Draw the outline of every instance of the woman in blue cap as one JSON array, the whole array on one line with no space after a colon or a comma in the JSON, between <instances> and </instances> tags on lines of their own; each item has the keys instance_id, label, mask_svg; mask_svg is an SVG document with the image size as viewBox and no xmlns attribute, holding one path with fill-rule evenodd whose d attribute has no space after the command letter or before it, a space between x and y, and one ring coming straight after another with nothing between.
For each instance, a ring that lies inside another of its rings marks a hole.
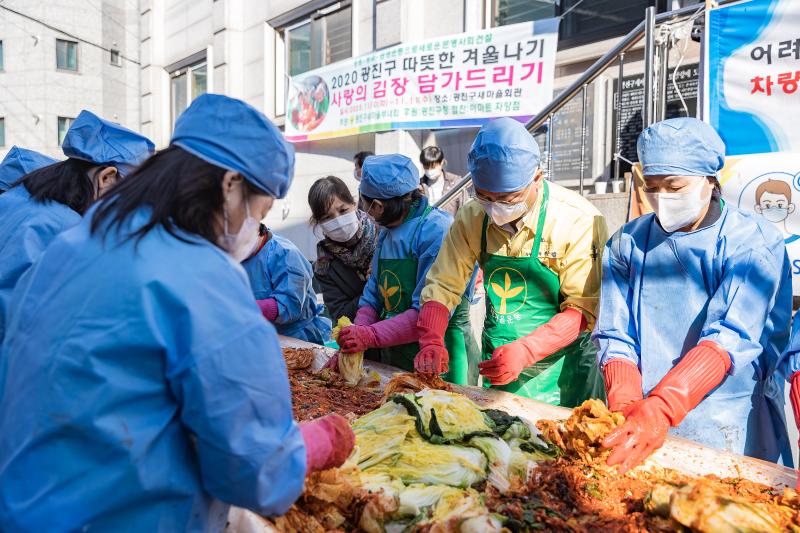
<instances>
[{"instance_id":1,"label":"woman in blue cap","mask_svg":"<svg viewBox=\"0 0 800 533\"><path fill-rule=\"evenodd\" d=\"M77 223L95 200L107 192L120 178L125 176L152 154L154 146L150 140L117 124L106 121L85 110L79 114L66 134L62 147L67 160L46 165L43 156L32 158L29 153L25 158L34 160L36 168L14 183L10 189L0 197L0 341L3 337L7 318L7 307L11 294L19 279L58 234Z\"/></svg>"},{"instance_id":2,"label":"woman in blue cap","mask_svg":"<svg viewBox=\"0 0 800 533\"><path fill-rule=\"evenodd\" d=\"M279 334L300 339L322 345L330 339L331 329L331 320L320 315L324 308L316 302L316 295L312 286L313 274L310 263L292 242L274 233L262 224L255 250L242 264L249 278L252 290L263 316L275 326Z\"/></svg>"},{"instance_id":3,"label":"woman in blue cap","mask_svg":"<svg viewBox=\"0 0 800 533\"><path fill-rule=\"evenodd\" d=\"M222 531L230 503L268 515L285 513L302 491L305 473L340 465L349 455L355 439L345 419L334 416L299 425L293 420L287 372L274 329L261 316L240 263L257 242L258 220L266 215L274 199L284 197L291 181L295 155L278 130L259 112L242 101L211 93L197 98L177 121L171 146L146 161L130 179L123 181L75 226L56 237L14 292L8 329L0 357L0 521L3 531Z\"/></svg>"},{"instance_id":4,"label":"woman in blue cap","mask_svg":"<svg viewBox=\"0 0 800 533\"><path fill-rule=\"evenodd\" d=\"M58 162L58 160L32 150L25 149L14 145L8 152L0 164L0 194L11 188L17 181L25 175L35 170Z\"/></svg>"},{"instance_id":5,"label":"woman in blue cap","mask_svg":"<svg viewBox=\"0 0 800 533\"><path fill-rule=\"evenodd\" d=\"M410 158L398 154L369 156L364 162L359 189L364 208L368 215L382 227L370 274L362 296L353 326L343 329L338 340L342 352L346 354L373 348L382 348L382 362L413 372L413 360L418 350L416 325L419 306L419 296L428 270L438 254L443 239L452 221L450 215L430 205L421 190L419 172Z\"/></svg>"},{"instance_id":6,"label":"woman in blue cap","mask_svg":"<svg viewBox=\"0 0 800 533\"><path fill-rule=\"evenodd\" d=\"M645 193L655 212L627 223L611 238L603 256L603 275L600 310L593 337L599 348L598 358L606 380L609 407L626 415L626 422L605 438L604 446L614 449L607 462L627 472L664 443L668 432L715 448L792 465L784 411L783 383L774 374L788 340L792 303L790 268L781 234L761 216L739 210L721 201L717 176L724 163L725 145L712 127L694 118L676 118L657 123L641 132L637 146L644 177Z\"/></svg>"},{"instance_id":7,"label":"woman in blue cap","mask_svg":"<svg viewBox=\"0 0 800 533\"><path fill-rule=\"evenodd\" d=\"M487 309L483 333L483 360L479 366L486 383L505 391L557 405L573 407L588 399L603 396L603 384L596 365L596 351L589 338L599 294L600 276L599 254L607 235L606 223L598 210L578 194L543 180L538 145L525 127L513 119L501 118L482 126L472 146L468 161L478 201L468 202L459 211L422 290L419 323L421 350L414 363L419 372L440 373L450 366L452 357L443 339L449 310L457 305L477 260L483 270Z\"/></svg>"}]
</instances>

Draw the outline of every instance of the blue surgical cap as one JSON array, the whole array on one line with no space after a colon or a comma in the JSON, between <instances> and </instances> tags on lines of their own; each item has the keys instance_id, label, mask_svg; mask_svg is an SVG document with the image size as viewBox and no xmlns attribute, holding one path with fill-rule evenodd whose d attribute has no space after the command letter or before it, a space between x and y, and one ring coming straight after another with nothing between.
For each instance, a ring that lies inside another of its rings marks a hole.
<instances>
[{"instance_id":1,"label":"blue surgical cap","mask_svg":"<svg viewBox=\"0 0 800 533\"><path fill-rule=\"evenodd\" d=\"M8 190L11 186L23 176L33 171L58 162L59 161L50 157L28 149L13 146L7 154L0 164L0 192Z\"/></svg>"},{"instance_id":2,"label":"blue surgical cap","mask_svg":"<svg viewBox=\"0 0 800 533\"><path fill-rule=\"evenodd\" d=\"M295 158L294 148L283 137L282 133L259 111L241 100L217 94L204 94L195 99L177 120L171 143L214 165L240 173L250 183L274 198L285 198L293 177Z\"/></svg>"},{"instance_id":3,"label":"blue surgical cap","mask_svg":"<svg viewBox=\"0 0 800 533\"><path fill-rule=\"evenodd\" d=\"M504 193L522 190L533 181L540 162L540 150L532 136L521 123L509 118L499 118L483 126L478 133L468 155L468 168L475 186L490 192Z\"/></svg>"},{"instance_id":4,"label":"blue surgical cap","mask_svg":"<svg viewBox=\"0 0 800 533\"><path fill-rule=\"evenodd\" d=\"M713 127L695 118L683 117L661 121L645 129L638 138L637 149L639 160L642 165L644 176L665 175L714 176L723 168L725 159L725 145Z\"/></svg>"},{"instance_id":5,"label":"blue surgical cap","mask_svg":"<svg viewBox=\"0 0 800 533\"><path fill-rule=\"evenodd\" d=\"M67 157L88 161L99 165L103 164L114 166L122 176L127 175L154 153L154 143L147 138L118 124L105 120L84 109L74 121L65 136L62 146L62 150Z\"/></svg>"},{"instance_id":6,"label":"blue surgical cap","mask_svg":"<svg viewBox=\"0 0 800 533\"><path fill-rule=\"evenodd\" d=\"M359 188L360 193L370 198L383 200L405 195L419 187L420 183L419 171L410 158L399 154L372 156L367 157L362 167L362 177Z\"/></svg>"}]
</instances>

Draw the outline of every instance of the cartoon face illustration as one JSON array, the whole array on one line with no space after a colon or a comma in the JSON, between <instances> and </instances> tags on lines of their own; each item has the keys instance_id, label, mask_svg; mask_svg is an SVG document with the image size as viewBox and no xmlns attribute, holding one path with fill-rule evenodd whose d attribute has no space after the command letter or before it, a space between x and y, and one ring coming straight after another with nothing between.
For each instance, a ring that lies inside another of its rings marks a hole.
<instances>
[{"instance_id":1,"label":"cartoon face illustration","mask_svg":"<svg viewBox=\"0 0 800 533\"><path fill-rule=\"evenodd\" d=\"M792 192L789 184L783 181L769 179L757 187L755 195L756 203L754 207L755 212L761 215L770 222L776 223L784 221L795 209L795 205L791 201Z\"/></svg>"}]
</instances>

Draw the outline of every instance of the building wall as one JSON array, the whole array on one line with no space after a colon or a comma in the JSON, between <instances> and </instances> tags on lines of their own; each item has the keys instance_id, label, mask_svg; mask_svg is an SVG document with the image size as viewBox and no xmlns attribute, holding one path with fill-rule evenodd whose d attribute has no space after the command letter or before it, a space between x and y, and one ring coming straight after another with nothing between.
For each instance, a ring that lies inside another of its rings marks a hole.
<instances>
[{"instance_id":1,"label":"building wall","mask_svg":"<svg viewBox=\"0 0 800 533\"><path fill-rule=\"evenodd\" d=\"M57 124L58 116L75 118L82 109L88 109L105 118L139 130L139 68L137 64L123 59L121 67L110 65L110 53L82 42L78 44L78 72L56 70L56 38L73 39L38 23L4 10L0 14L0 36L4 50L4 70L0 72L0 116L5 118L6 142L0 149L0 158L16 144L54 156L63 156L58 143ZM4 0L3 5L105 48L117 48L123 56L138 61L138 12L129 0L54 0L47 2L31 2L23 0Z\"/></svg>"},{"instance_id":2,"label":"building wall","mask_svg":"<svg viewBox=\"0 0 800 533\"><path fill-rule=\"evenodd\" d=\"M281 28L275 29L267 22L309 2L302 0L276 0L269 2L258 0L141 0L142 77L141 108L141 129L161 147L168 145L171 128L168 66L205 50L209 63L214 65L208 90L242 98L274 120L279 126L283 125L285 58L286 52ZM404 153L417 162L420 149L430 144L440 144L445 151L450 171L466 174L466 156L476 129L434 131L426 130L387 132L296 144L297 158L294 181L287 198L276 203L266 220L270 226L290 239L312 260L315 256L315 243L318 239L307 222L310 214L306 199L311 184L320 177L333 174L341 178L356 192L357 183L353 177L352 155L361 150ZM387 0L381 3L373 32L374 0L352 0L352 56L372 52L376 35L378 47L394 44L393 40L410 41L480 29L487 27L491 14L491 0ZM614 67L588 88L591 93L590 123L593 133L586 151L593 155L591 166L585 170L587 193L596 178L608 179L611 169L611 110L613 106L611 85L618 72ZM595 60L613 44L612 40L560 51L557 57L556 94L571 83ZM625 76L644 70L641 52L630 53ZM686 62L697 59L697 47L692 44ZM577 187L577 180L568 180L564 184Z\"/></svg>"}]
</instances>

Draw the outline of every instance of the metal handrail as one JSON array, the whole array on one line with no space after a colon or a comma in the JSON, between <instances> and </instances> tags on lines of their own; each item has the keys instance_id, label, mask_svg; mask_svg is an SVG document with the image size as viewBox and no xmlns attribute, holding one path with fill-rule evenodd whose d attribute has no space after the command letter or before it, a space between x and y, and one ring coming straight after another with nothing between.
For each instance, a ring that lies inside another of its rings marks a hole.
<instances>
[{"instance_id":1,"label":"metal handrail","mask_svg":"<svg viewBox=\"0 0 800 533\"><path fill-rule=\"evenodd\" d=\"M616 45L593 64L575 81L565 89L524 126L532 134L540 127L552 119L557 112L609 67L616 62L618 57L631 49L644 37L646 20L642 20L639 24L621 39ZM704 4L696 4L660 14L655 17L655 23L658 24L691 14L695 14L705 9ZM447 204L469 186L472 180L471 174L467 173L454 187L449 190L435 203L435 207L441 207ZM552 141L548 147L548 160L551 160ZM552 128L548 127L548 134Z\"/></svg>"}]
</instances>

